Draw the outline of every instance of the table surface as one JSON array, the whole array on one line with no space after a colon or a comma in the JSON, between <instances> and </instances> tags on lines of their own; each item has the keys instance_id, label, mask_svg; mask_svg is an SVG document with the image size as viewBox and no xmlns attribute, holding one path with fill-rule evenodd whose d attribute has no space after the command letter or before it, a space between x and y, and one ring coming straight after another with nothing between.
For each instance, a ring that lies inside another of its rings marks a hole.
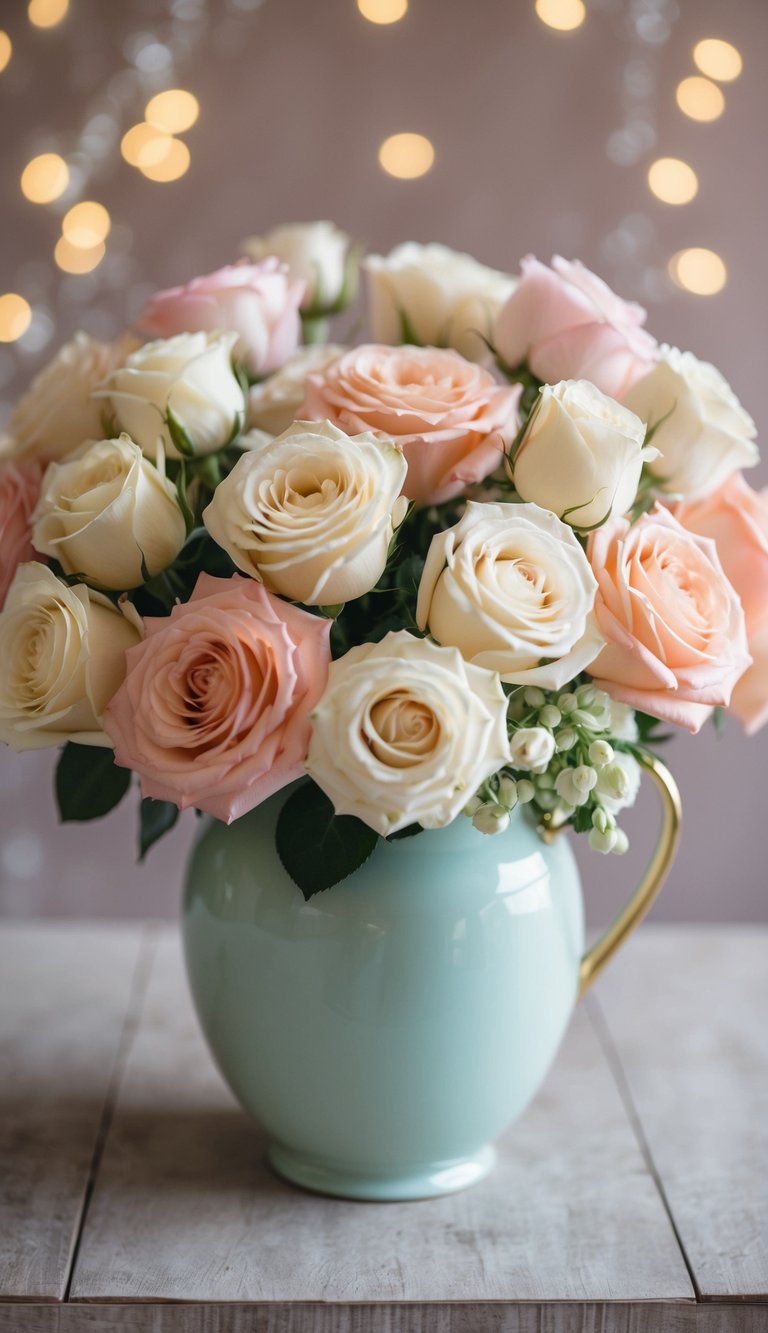
<instances>
[{"instance_id":1,"label":"table surface","mask_svg":"<svg viewBox=\"0 0 768 1333\"><path fill-rule=\"evenodd\" d=\"M624 1333L768 1333L768 931L759 927L644 927L577 1010L554 1067L533 1105L501 1141L499 1168L482 1184L448 1198L400 1204L351 1203L307 1194L275 1178L263 1164L263 1136L238 1108L211 1061L192 1012L175 930L159 926L10 923L0 927L0 1333L253 1333Z\"/></svg>"}]
</instances>

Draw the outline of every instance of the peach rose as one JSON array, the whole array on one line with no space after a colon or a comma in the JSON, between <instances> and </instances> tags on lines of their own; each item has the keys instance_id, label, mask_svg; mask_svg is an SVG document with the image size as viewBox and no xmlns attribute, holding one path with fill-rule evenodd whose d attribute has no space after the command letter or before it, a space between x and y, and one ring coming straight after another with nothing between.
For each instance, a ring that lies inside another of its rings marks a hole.
<instances>
[{"instance_id":1,"label":"peach rose","mask_svg":"<svg viewBox=\"0 0 768 1333\"><path fill-rule=\"evenodd\" d=\"M305 283L289 276L287 266L272 258L257 264L240 263L194 279L184 285L156 293L145 307L138 322L143 331L156 338L168 338L177 333L231 331L239 334L234 354L256 375L266 375L279 368L296 352L301 338L301 323L298 311L304 292Z\"/></svg>"},{"instance_id":2,"label":"peach rose","mask_svg":"<svg viewBox=\"0 0 768 1333\"><path fill-rule=\"evenodd\" d=\"M647 373L655 361L656 341L641 327L646 317L645 309L619 297L598 277L577 261L569 262L559 256L553 257L551 269L530 255L521 262L521 280L501 310L496 322L494 339L497 351L512 368L527 360L531 372L544 381L552 384L564 379L587 379L608 396L619 398L642 376Z\"/></svg>"},{"instance_id":3,"label":"peach rose","mask_svg":"<svg viewBox=\"0 0 768 1333\"><path fill-rule=\"evenodd\" d=\"M310 737L309 714L326 686L330 656L328 641L331 622L279 601L256 582L237 575L225 580L201 573L189 602L175 606L170 616L145 620L146 640L127 655L128 670L125 681L111 701L104 724L114 742L116 762L141 774L143 795L173 802L181 808L195 806L229 823L302 774Z\"/></svg>"},{"instance_id":4,"label":"peach rose","mask_svg":"<svg viewBox=\"0 0 768 1333\"><path fill-rule=\"evenodd\" d=\"M688 533L668 511L658 506L632 525L623 517L614 518L591 536L587 552L599 584L594 611L607 644L587 671L612 698L696 733L715 707L728 704L735 683L750 664L743 610L737 596L722 570L714 541Z\"/></svg>"},{"instance_id":5,"label":"peach rose","mask_svg":"<svg viewBox=\"0 0 768 1333\"><path fill-rule=\"evenodd\" d=\"M726 576L739 595L744 610L749 648L754 662L737 683L729 707L743 724L748 735L752 735L768 721L768 487L761 492L754 491L737 472L717 491L701 500L680 503L673 512L687 530L714 540Z\"/></svg>"},{"instance_id":6,"label":"peach rose","mask_svg":"<svg viewBox=\"0 0 768 1333\"><path fill-rule=\"evenodd\" d=\"M517 429L520 386L499 386L488 371L469 362L452 350L368 344L350 350L324 370L308 375L301 417L312 421L327 419L350 435L369 431L402 447L409 467L403 493L420 505L441 503L461 493L468 484L481 481L496 469Z\"/></svg>"},{"instance_id":7,"label":"peach rose","mask_svg":"<svg viewBox=\"0 0 768 1333\"><path fill-rule=\"evenodd\" d=\"M17 462L11 459L0 463L0 610L3 604L19 563L39 559L32 543L32 516L39 496L44 468L43 464L36 458Z\"/></svg>"}]
</instances>

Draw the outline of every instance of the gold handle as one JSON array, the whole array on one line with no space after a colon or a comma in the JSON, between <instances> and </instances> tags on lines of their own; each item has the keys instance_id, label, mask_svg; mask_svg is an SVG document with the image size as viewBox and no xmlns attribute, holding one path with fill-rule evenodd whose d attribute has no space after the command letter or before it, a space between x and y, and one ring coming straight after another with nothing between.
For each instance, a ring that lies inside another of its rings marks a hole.
<instances>
[{"instance_id":1,"label":"gold handle","mask_svg":"<svg viewBox=\"0 0 768 1333\"><path fill-rule=\"evenodd\" d=\"M642 751L638 756L639 761L655 782L662 799L662 825L655 851L639 885L625 907L602 936L583 957L580 964L578 998L582 997L610 959L644 917L659 893L675 855L679 839L681 819L681 808L679 792L675 780L665 765L648 751Z\"/></svg>"}]
</instances>

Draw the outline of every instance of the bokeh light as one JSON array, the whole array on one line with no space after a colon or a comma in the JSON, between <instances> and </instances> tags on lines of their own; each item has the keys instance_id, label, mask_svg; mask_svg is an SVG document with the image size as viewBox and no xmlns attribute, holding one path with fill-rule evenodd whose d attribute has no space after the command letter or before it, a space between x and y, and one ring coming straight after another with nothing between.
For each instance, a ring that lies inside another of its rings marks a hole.
<instances>
[{"instance_id":1,"label":"bokeh light","mask_svg":"<svg viewBox=\"0 0 768 1333\"><path fill-rule=\"evenodd\" d=\"M66 163L57 153L46 153L33 158L24 169L21 178L21 188L24 195L29 201L39 204L51 203L63 194L69 183L69 173Z\"/></svg>"},{"instance_id":2,"label":"bokeh light","mask_svg":"<svg viewBox=\"0 0 768 1333\"><path fill-rule=\"evenodd\" d=\"M7 32L0 30L0 73L5 70L11 58L13 49L11 40Z\"/></svg>"},{"instance_id":3,"label":"bokeh light","mask_svg":"<svg viewBox=\"0 0 768 1333\"><path fill-rule=\"evenodd\" d=\"M69 0L30 0L28 7L28 16L31 23L35 26L41 28L49 28L55 26L65 18L69 9Z\"/></svg>"},{"instance_id":4,"label":"bokeh light","mask_svg":"<svg viewBox=\"0 0 768 1333\"><path fill-rule=\"evenodd\" d=\"M390 136L381 144L378 156L381 167L389 175L402 179L415 179L427 173L433 165L435 155L433 146L429 139L418 133L405 132Z\"/></svg>"},{"instance_id":5,"label":"bokeh light","mask_svg":"<svg viewBox=\"0 0 768 1333\"><path fill-rule=\"evenodd\" d=\"M87 248L72 244L66 236L61 236L58 241L54 251L54 258L57 266L65 272L71 274L87 274L94 270L103 259L106 247L103 242Z\"/></svg>"},{"instance_id":6,"label":"bokeh light","mask_svg":"<svg viewBox=\"0 0 768 1333\"><path fill-rule=\"evenodd\" d=\"M100 203L93 201L84 201L72 207L65 215L62 221L62 233L70 245L86 250L97 246L106 239L111 227L111 220L108 210Z\"/></svg>"},{"instance_id":7,"label":"bokeh light","mask_svg":"<svg viewBox=\"0 0 768 1333\"><path fill-rule=\"evenodd\" d=\"M408 10L408 0L357 0L357 7L362 16L374 24L385 25L397 22L405 16Z\"/></svg>"},{"instance_id":8,"label":"bokeh light","mask_svg":"<svg viewBox=\"0 0 768 1333\"><path fill-rule=\"evenodd\" d=\"M172 182L184 175L189 168L191 159L189 149L181 140L168 136L163 136L162 142L158 140L146 146L142 152L138 167L147 179L157 182Z\"/></svg>"},{"instance_id":9,"label":"bokeh light","mask_svg":"<svg viewBox=\"0 0 768 1333\"><path fill-rule=\"evenodd\" d=\"M689 118L702 122L714 121L722 115L725 105L725 99L721 89L713 81L701 76L692 76L680 81L676 91L676 99L678 107Z\"/></svg>"},{"instance_id":10,"label":"bokeh light","mask_svg":"<svg viewBox=\"0 0 768 1333\"><path fill-rule=\"evenodd\" d=\"M540 20L548 26L559 31L571 31L579 27L584 22L586 15L586 9L583 0L536 0L535 11Z\"/></svg>"},{"instance_id":11,"label":"bokeh light","mask_svg":"<svg viewBox=\"0 0 768 1333\"><path fill-rule=\"evenodd\" d=\"M684 161L674 158L661 158L652 163L648 171L648 185L653 194L663 202L674 205L681 205L687 203L694 198L698 190L698 181L695 171Z\"/></svg>"},{"instance_id":12,"label":"bokeh light","mask_svg":"<svg viewBox=\"0 0 768 1333\"><path fill-rule=\"evenodd\" d=\"M121 152L125 160L132 166L139 167L143 156L151 145L155 143L158 139L165 143L169 136L145 122L141 122L128 130L123 136L121 142Z\"/></svg>"},{"instance_id":13,"label":"bokeh light","mask_svg":"<svg viewBox=\"0 0 768 1333\"><path fill-rule=\"evenodd\" d=\"M182 89L169 89L155 95L148 103L145 109L145 120L155 129L168 134L177 134L190 128L197 121L200 109L197 98L191 93Z\"/></svg>"},{"instance_id":14,"label":"bokeh light","mask_svg":"<svg viewBox=\"0 0 768 1333\"><path fill-rule=\"evenodd\" d=\"M32 310L25 298L16 293L7 293L0 296L0 342L14 342L23 336L32 321Z\"/></svg>"},{"instance_id":15,"label":"bokeh light","mask_svg":"<svg viewBox=\"0 0 768 1333\"><path fill-rule=\"evenodd\" d=\"M719 255L710 249L698 247L683 250L674 255L669 262L668 271L677 285L695 294L702 295L713 295L722 290L727 280L727 271L725 263Z\"/></svg>"},{"instance_id":16,"label":"bokeh light","mask_svg":"<svg viewBox=\"0 0 768 1333\"><path fill-rule=\"evenodd\" d=\"M741 74L743 66L742 58L737 48L730 43L720 39L704 39L696 44L693 51L694 62L702 73L719 82L729 82L735 79Z\"/></svg>"}]
</instances>

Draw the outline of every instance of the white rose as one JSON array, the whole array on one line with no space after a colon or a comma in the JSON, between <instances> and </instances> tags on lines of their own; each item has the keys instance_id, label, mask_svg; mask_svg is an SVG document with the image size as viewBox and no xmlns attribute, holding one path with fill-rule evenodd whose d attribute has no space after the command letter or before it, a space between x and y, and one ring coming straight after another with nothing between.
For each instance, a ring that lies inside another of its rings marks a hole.
<instances>
[{"instance_id":1,"label":"white rose","mask_svg":"<svg viewBox=\"0 0 768 1333\"><path fill-rule=\"evenodd\" d=\"M417 623L422 630L427 628L439 643L455 645L468 661L500 672L502 681L558 690L595 659L603 643L592 612L597 584L584 552L572 530L551 513L533 504L489 504L470 501L459 523L434 537L425 563L417 598Z\"/></svg>"},{"instance_id":2,"label":"white rose","mask_svg":"<svg viewBox=\"0 0 768 1333\"><path fill-rule=\"evenodd\" d=\"M61 458L81 447L86 440L101 438L103 434L102 417L106 405L92 396L93 391L105 377L124 361L133 342L125 338L112 344L99 343L81 332L63 346L51 362L36 376L27 392L16 406L8 423L8 431L12 441L10 452L17 456L37 456L47 461Z\"/></svg>"},{"instance_id":3,"label":"white rose","mask_svg":"<svg viewBox=\"0 0 768 1333\"><path fill-rule=\"evenodd\" d=\"M123 430L137 443L148 457L155 459L160 443L169 458L179 459L168 424L169 410L188 439L193 453L204 456L221 448L236 435L243 423L245 406L242 390L232 368L231 356L238 334L196 332L147 343L129 356L124 366L113 372L97 391L98 397L109 400Z\"/></svg>"},{"instance_id":4,"label":"white rose","mask_svg":"<svg viewBox=\"0 0 768 1333\"><path fill-rule=\"evenodd\" d=\"M542 727L532 727L528 728L520 728L514 732L510 741L511 761L513 768L535 772L544 772L555 752L555 740L550 731Z\"/></svg>"},{"instance_id":5,"label":"white rose","mask_svg":"<svg viewBox=\"0 0 768 1333\"><path fill-rule=\"evenodd\" d=\"M467 664L455 649L445 649L400 630L388 633L380 643L358 645L330 666L329 683L311 718L314 727L306 766L310 774L332 801L337 814L353 814L384 836L417 821L425 827L441 827L454 820L481 784L509 760L506 720L506 701L497 674Z\"/></svg>"},{"instance_id":6,"label":"white rose","mask_svg":"<svg viewBox=\"0 0 768 1333\"><path fill-rule=\"evenodd\" d=\"M247 238L242 244L242 252L257 262L274 255L288 265L291 274L305 282L306 289L302 304L302 309L322 312L338 303L345 285L345 274L350 237L327 220L309 223L287 224L276 227L264 236Z\"/></svg>"},{"instance_id":7,"label":"white rose","mask_svg":"<svg viewBox=\"0 0 768 1333\"><path fill-rule=\"evenodd\" d=\"M376 584L384 568L393 532L405 514L408 501L400 495L408 467L403 455L390 441L380 440L369 433L352 436L327 423L296 423L268 445L243 455L218 487L202 518L212 536L241 570L263 582L269 591L309 605L342 603L360 596Z\"/></svg>"},{"instance_id":8,"label":"white rose","mask_svg":"<svg viewBox=\"0 0 768 1333\"><path fill-rule=\"evenodd\" d=\"M20 565L0 616L0 739L20 751L60 745L68 741L107 747L112 744L102 727L103 712L125 676L125 652L142 639L135 622L122 613L108 598L82 585L67 587L46 566L33 562Z\"/></svg>"},{"instance_id":9,"label":"white rose","mask_svg":"<svg viewBox=\"0 0 768 1333\"><path fill-rule=\"evenodd\" d=\"M84 453L69 461L49 464L45 474L37 507L32 517L34 549L57 559L66 574L80 573L98 586L115 590L133 588L171 563L185 541L186 527L174 486L144 457L139 447L125 434L118 438L92 444Z\"/></svg>"},{"instance_id":10,"label":"white rose","mask_svg":"<svg viewBox=\"0 0 768 1333\"><path fill-rule=\"evenodd\" d=\"M658 364L623 397L623 402L650 426L658 426L651 440L660 453L650 467L663 490L692 499L701 497L717 489L734 471L755 465L759 460L754 422L741 405L725 379L715 367L673 347L663 346Z\"/></svg>"},{"instance_id":11,"label":"white rose","mask_svg":"<svg viewBox=\"0 0 768 1333\"><path fill-rule=\"evenodd\" d=\"M331 344L304 347L286 362L277 372L261 382L253 385L249 392L247 415L247 428L255 428L276 435L284 431L295 421L304 398L306 377L313 372L322 371L344 352L344 347Z\"/></svg>"},{"instance_id":12,"label":"white rose","mask_svg":"<svg viewBox=\"0 0 768 1333\"><path fill-rule=\"evenodd\" d=\"M481 264L473 258L442 245L407 242L397 246L387 257L372 255L364 261L373 338L376 342L395 345L408 340L407 329L424 345L453 347L469 360L478 362L487 359L488 350L480 335L490 338L497 315L516 286L516 279Z\"/></svg>"},{"instance_id":13,"label":"white rose","mask_svg":"<svg viewBox=\"0 0 768 1333\"><path fill-rule=\"evenodd\" d=\"M638 761L629 753L620 751L615 753L611 763L598 770L595 791L601 805L613 814L635 803L641 780L641 770Z\"/></svg>"},{"instance_id":14,"label":"white rose","mask_svg":"<svg viewBox=\"0 0 768 1333\"><path fill-rule=\"evenodd\" d=\"M553 512L576 529L587 530L616 514L626 514L636 498L643 463L657 456L653 448L644 448L645 424L632 412L584 380L564 380L554 386L544 385L514 462L514 486L521 497Z\"/></svg>"}]
</instances>

